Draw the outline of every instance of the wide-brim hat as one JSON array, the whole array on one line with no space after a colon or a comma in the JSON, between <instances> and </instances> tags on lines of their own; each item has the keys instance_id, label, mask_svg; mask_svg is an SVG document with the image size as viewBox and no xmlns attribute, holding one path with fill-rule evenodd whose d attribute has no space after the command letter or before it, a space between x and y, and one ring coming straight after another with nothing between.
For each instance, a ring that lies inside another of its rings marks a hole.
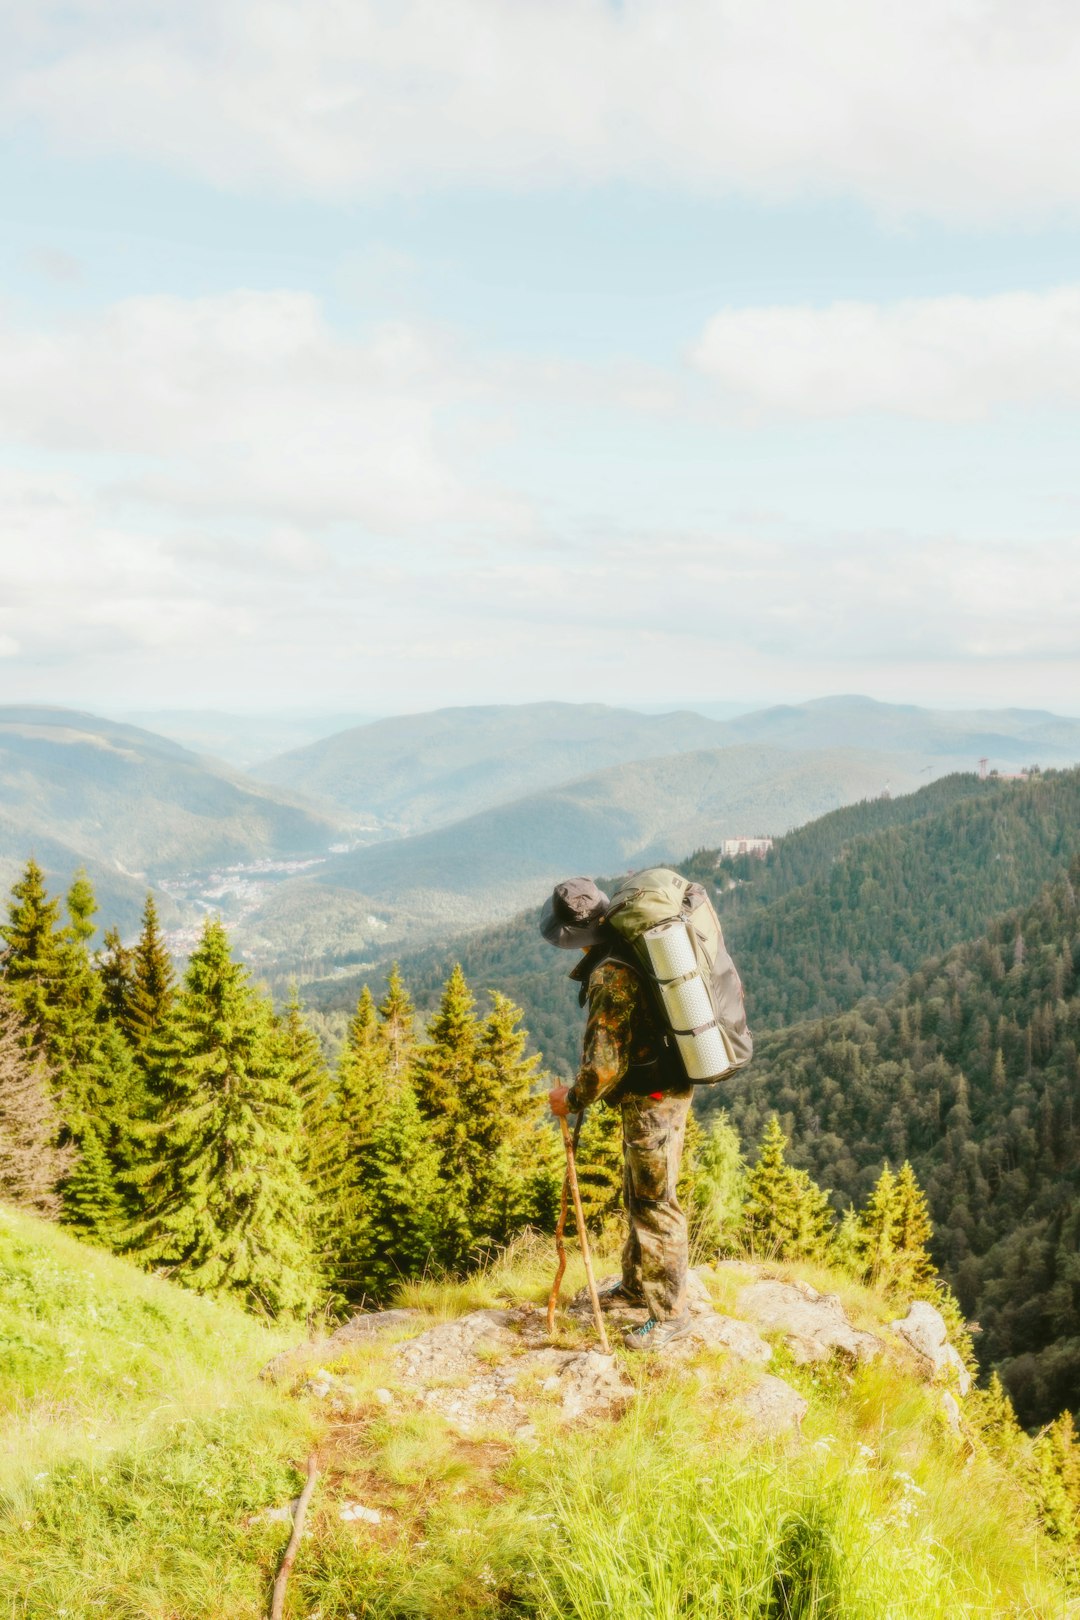
<instances>
[{"instance_id":1,"label":"wide-brim hat","mask_svg":"<svg viewBox=\"0 0 1080 1620\"><path fill-rule=\"evenodd\" d=\"M541 912L540 930L546 941L554 946L567 949L585 949L599 942L610 898L589 878L578 877L559 883L545 902Z\"/></svg>"}]
</instances>

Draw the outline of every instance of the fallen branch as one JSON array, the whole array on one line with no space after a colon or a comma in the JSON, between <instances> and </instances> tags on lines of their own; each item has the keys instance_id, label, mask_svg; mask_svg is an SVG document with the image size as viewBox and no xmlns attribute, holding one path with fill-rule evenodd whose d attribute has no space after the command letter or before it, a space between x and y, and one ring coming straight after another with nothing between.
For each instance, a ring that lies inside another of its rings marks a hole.
<instances>
[{"instance_id":1,"label":"fallen branch","mask_svg":"<svg viewBox=\"0 0 1080 1620\"><path fill-rule=\"evenodd\" d=\"M308 1459L307 1478L299 1499L293 1521L293 1529L274 1584L270 1620L282 1620L287 1582L299 1548L309 1503L317 1480L317 1460L314 1452Z\"/></svg>"}]
</instances>

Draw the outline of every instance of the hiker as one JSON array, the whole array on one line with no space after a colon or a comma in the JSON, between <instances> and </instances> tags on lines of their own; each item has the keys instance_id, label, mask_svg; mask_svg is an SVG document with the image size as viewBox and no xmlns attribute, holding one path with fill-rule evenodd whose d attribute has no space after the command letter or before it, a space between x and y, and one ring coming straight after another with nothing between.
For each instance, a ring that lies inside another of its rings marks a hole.
<instances>
[{"instance_id":1,"label":"hiker","mask_svg":"<svg viewBox=\"0 0 1080 1620\"><path fill-rule=\"evenodd\" d=\"M569 976L581 986L580 999L589 1009L580 1068L573 1086L557 1086L549 1092L549 1104L556 1117L578 1112L597 1100L621 1110L624 1166L624 1202L630 1227L622 1254L622 1280L600 1291L602 1309L647 1309L647 1320L623 1333L628 1349L659 1351L690 1329L686 1292L688 1241L686 1218L678 1202L676 1188L693 1089L667 1043L638 968L614 929L604 921L609 899L589 878L573 878L557 885L541 911L541 933L551 945L585 953Z\"/></svg>"}]
</instances>

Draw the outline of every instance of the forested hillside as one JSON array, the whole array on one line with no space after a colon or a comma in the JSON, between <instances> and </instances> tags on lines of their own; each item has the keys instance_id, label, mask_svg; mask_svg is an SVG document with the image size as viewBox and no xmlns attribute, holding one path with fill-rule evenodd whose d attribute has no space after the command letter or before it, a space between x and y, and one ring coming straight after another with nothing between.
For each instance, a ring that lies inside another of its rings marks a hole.
<instances>
[{"instance_id":1,"label":"forested hillside","mask_svg":"<svg viewBox=\"0 0 1080 1620\"><path fill-rule=\"evenodd\" d=\"M833 852L823 841L816 875L760 908L736 905L730 916L725 896L720 903L726 933L746 985L747 1003L753 1027L772 1027L850 1007L861 995L885 993L926 956L979 934L991 918L1029 898L1073 854L1080 817L1080 770L1040 776L1028 782L1004 782L923 819L854 838Z\"/></svg>"},{"instance_id":2,"label":"forested hillside","mask_svg":"<svg viewBox=\"0 0 1080 1620\"><path fill-rule=\"evenodd\" d=\"M888 1158L894 1166L909 1158L928 1195L936 1229L935 1256L966 1310L983 1328L977 1347L983 1364L998 1366L1025 1422L1043 1422L1064 1406L1080 1406L1080 907L1080 857L1044 888L1034 902L991 923L982 937L923 965L887 1001L865 1000L852 1012L762 1036L749 1079L727 1093L711 1092L705 1106L728 1106L746 1143L759 1136L771 1111L777 1110L794 1143L793 1157L841 1202L864 1195ZM1075 819L1062 830L1075 835Z\"/></svg>"},{"instance_id":3,"label":"forested hillside","mask_svg":"<svg viewBox=\"0 0 1080 1620\"><path fill-rule=\"evenodd\" d=\"M757 1030L850 1007L861 995L886 993L927 956L979 934L994 916L1031 898L1072 853L1072 829L1080 824L1080 772L1070 770L1022 782L955 774L909 796L874 800L837 810L778 840L766 861L718 862L715 851L702 851L678 868L710 885L745 986L752 1026ZM581 1027L575 997L564 979L570 965L543 943L537 932L538 907L503 925L405 959L404 968L426 1006L454 960L460 959L472 983L503 987L525 1010L526 1021L547 1061L566 1074L576 1062ZM325 1007L344 1004L352 989L331 983L311 990L312 1000Z\"/></svg>"}]
</instances>

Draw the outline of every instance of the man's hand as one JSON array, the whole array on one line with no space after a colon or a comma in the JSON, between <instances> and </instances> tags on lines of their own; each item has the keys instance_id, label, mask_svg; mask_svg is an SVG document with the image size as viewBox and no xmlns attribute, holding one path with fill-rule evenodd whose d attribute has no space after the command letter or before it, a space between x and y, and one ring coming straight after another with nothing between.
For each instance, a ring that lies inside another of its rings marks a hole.
<instances>
[{"instance_id":1,"label":"man's hand","mask_svg":"<svg viewBox=\"0 0 1080 1620\"><path fill-rule=\"evenodd\" d=\"M566 1117L570 1112L567 1101L568 1095L571 1088L567 1086L556 1086L550 1090L548 1099L551 1112L557 1117Z\"/></svg>"}]
</instances>

